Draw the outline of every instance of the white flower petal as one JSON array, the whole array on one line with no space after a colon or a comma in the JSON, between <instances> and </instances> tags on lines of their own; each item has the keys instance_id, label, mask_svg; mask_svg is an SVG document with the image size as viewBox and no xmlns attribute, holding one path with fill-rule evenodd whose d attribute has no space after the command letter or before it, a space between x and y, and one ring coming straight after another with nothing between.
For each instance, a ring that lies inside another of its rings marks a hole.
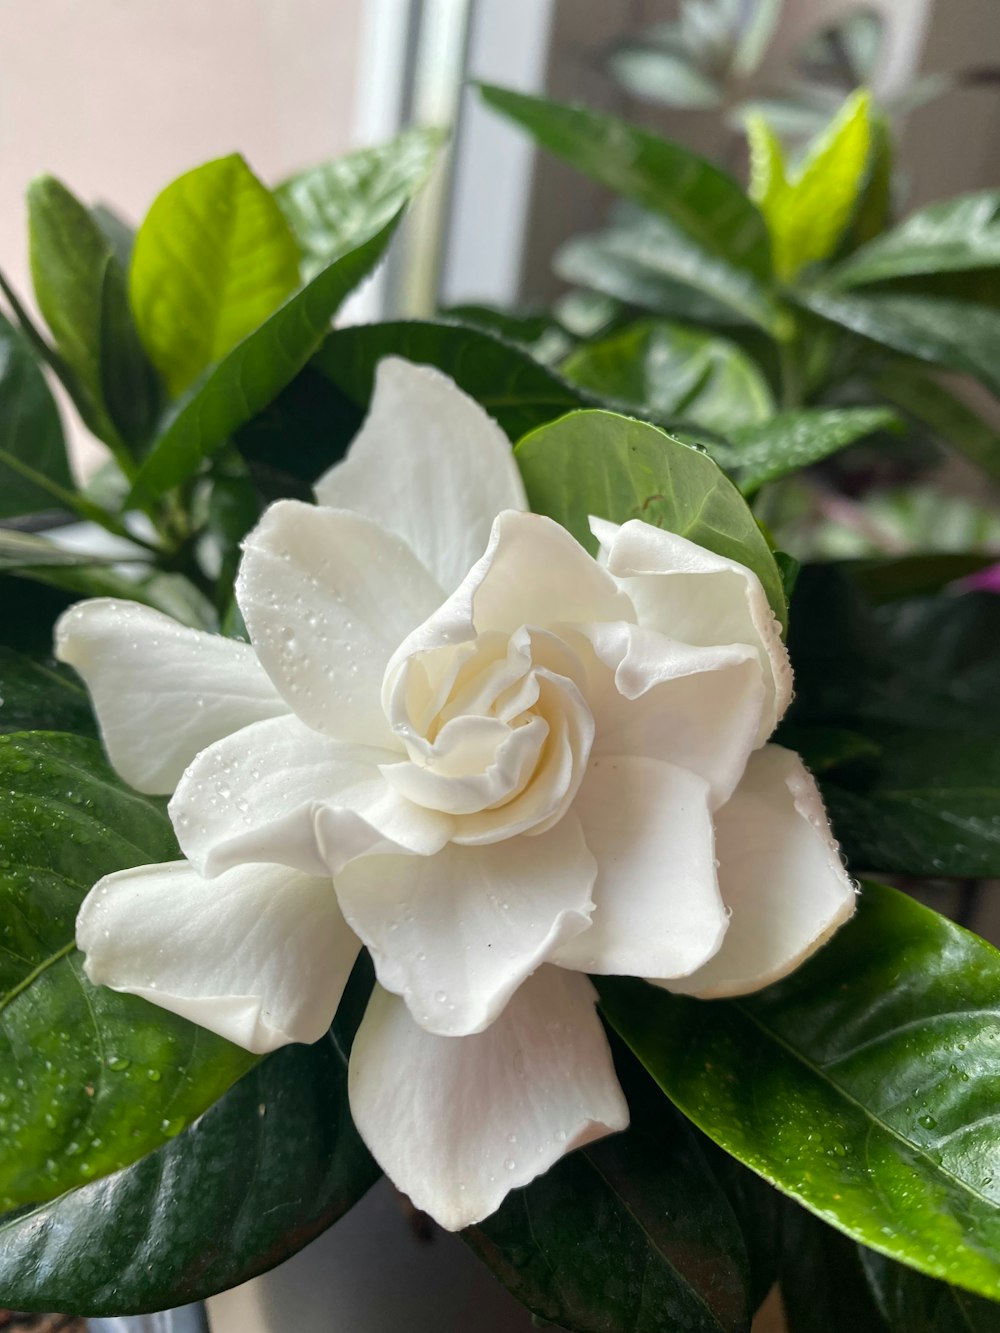
<instances>
[{"instance_id":1,"label":"white flower petal","mask_svg":"<svg viewBox=\"0 0 1000 1333\"><path fill-rule=\"evenodd\" d=\"M444 593L404 542L364 516L281 500L269 508L247 540L237 583L237 597L259 659L290 708L310 726L340 739L369 744L393 743L379 702L383 670L398 643L438 607Z\"/></svg>"},{"instance_id":2,"label":"white flower petal","mask_svg":"<svg viewBox=\"0 0 1000 1333\"><path fill-rule=\"evenodd\" d=\"M686 975L706 962L718 949L727 927L727 915L717 884L708 788L704 780L685 770L647 758L604 756L594 759L572 809L580 816L585 838L598 863L598 874L594 889L595 910L590 928L561 946L552 957L562 965L593 973L659 977Z\"/></svg>"},{"instance_id":3,"label":"white flower petal","mask_svg":"<svg viewBox=\"0 0 1000 1333\"><path fill-rule=\"evenodd\" d=\"M597 869L572 810L552 830L533 838L517 837L483 847L448 846L433 857L370 857L348 866L336 879L336 889L347 921L370 949L381 985L403 996L414 1018L425 1030L452 1037L479 1032L495 1020L519 985L564 941L587 927L592 906L591 889Z\"/></svg>"},{"instance_id":4,"label":"white flower petal","mask_svg":"<svg viewBox=\"0 0 1000 1333\"><path fill-rule=\"evenodd\" d=\"M520 988L497 1021L483 1033L465 1037L441 1037L421 1030L401 1000L377 986L356 1037L350 1059L350 1098L353 1118L368 1147L391 1180L445 1229L456 1231L494 1213L509 1191L527 1184L570 1150L628 1126L628 1109L616 1077L605 1035L594 1009L595 990L585 977L544 966Z\"/></svg>"},{"instance_id":5,"label":"white flower petal","mask_svg":"<svg viewBox=\"0 0 1000 1333\"><path fill-rule=\"evenodd\" d=\"M450 379L431 367L395 358L385 358L378 366L370 411L345 460L331 468L314 487L319 504L364 513L404 539L447 593L456 588L486 547L493 519L500 510L528 508L510 442L494 421Z\"/></svg>"},{"instance_id":6,"label":"white flower petal","mask_svg":"<svg viewBox=\"0 0 1000 1333\"><path fill-rule=\"evenodd\" d=\"M588 626L585 633L593 648L584 694L594 715L596 730L593 754L628 754L662 760L701 775L710 784L713 809L730 799L757 739L765 693L757 655L752 646L740 644L703 648L669 639L656 631L622 623Z\"/></svg>"},{"instance_id":7,"label":"white flower petal","mask_svg":"<svg viewBox=\"0 0 1000 1333\"><path fill-rule=\"evenodd\" d=\"M207 745L253 722L289 711L247 644L188 628L156 610L131 602L99 598L76 604L61 617L55 629L55 656L74 667L88 686L111 763L127 782L145 793L166 794L172 792L188 763Z\"/></svg>"},{"instance_id":8,"label":"white flower petal","mask_svg":"<svg viewBox=\"0 0 1000 1333\"><path fill-rule=\"evenodd\" d=\"M732 914L729 930L719 952L704 966L681 983L665 982L669 989L708 998L752 992L790 973L817 949L855 912L855 889L843 867L816 784L797 755L776 745L768 745L752 756L744 778L732 799L715 816L720 885L724 899Z\"/></svg>"},{"instance_id":9,"label":"white flower petal","mask_svg":"<svg viewBox=\"0 0 1000 1333\"><path fill-rule=\"evenodd\" d=\"M77 920L77 944L86 954L85 971L92 982L147 999L259 1054L291 1042L315 1042L330 1025L360 946L343 920L330 879L311 878L279 866L245 865L207 882L184 861L124 870L103 878L84 899Z\"/></svg>"},{"instance_id":10,"label":"white flower petal","mask_svg":"<svg viewBox=\"0 0 1000 1333\"><path fill-rule=\"evenodd\" d=\"M395 752L347 744L319 734L291 715L251 726L203 751L185 772L169 807L181 847L200 872L211 877L243 862L275 862L317 875L336 873L348 859L375 851L412 852L423 856L438 850L452 832L449 817L413 805L387 785L378 766L395 759Z\"/></svg>"},{"instance_id":11,"label":"white flower petal","mask_svg":"<svg viewBox=\"0 0 1000 1333\"><path fill-rule=\"evenodd\" d=\"M591 529L600 542L609 572L619 579L635 605L639 624L690 644L705 647L737 643L752 645L758 653L768 690L757 739L761 744L771 733L792 699L792 671L779 627L758 577L744 565L714 554L680 536L634 519L618 527L599 519L591 519Z\"/></svg>"}]
</instances>

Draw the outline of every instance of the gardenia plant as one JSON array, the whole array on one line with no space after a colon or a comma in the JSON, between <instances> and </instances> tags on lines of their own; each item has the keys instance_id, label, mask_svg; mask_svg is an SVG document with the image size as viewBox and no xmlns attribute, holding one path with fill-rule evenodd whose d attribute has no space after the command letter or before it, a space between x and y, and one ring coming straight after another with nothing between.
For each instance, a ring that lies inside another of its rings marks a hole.
<instances>
[{"instance_id":1,"label":"gardenia plant","mask_svg":"<svg viewBox=\"0 0 1000 1333\"><path fill-rule=\"evenodd\" d=\"M59 621L56 653L87 681L114 767L140 792L174 792L169 812L187 860L117 872L97 883L80 910L76 936L91 980L150 999L259 1054L291 1041L316 1042L329 1027L361 945L368 947L379 979L351 1052L350 1103L355 1122L378 1163L413 1202L451 1230L479 1221L566 1152L629 1123L586 972L644 977L668 988L704 997L751 992L788 973L851 914L855 902L814 782L796 755L766 742L792 696L788 657L759 579L748 569L638 519L620 525L592 517L602 556L596 561L552 519L530 513L507 439L480 407L435 370L389 359L380 364L371 412L347 456L317 482L317 505L278 501L247 538L236 590L251 645L183 628L148 607L102 599L78 603Z\"/></svg>"}]
</instances>

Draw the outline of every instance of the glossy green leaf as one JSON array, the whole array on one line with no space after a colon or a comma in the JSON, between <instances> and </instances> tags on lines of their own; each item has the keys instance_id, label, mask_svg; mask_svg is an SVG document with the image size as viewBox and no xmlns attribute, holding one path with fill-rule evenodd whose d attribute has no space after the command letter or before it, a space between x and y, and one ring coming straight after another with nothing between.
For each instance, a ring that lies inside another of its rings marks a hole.
<instances>
[{"instance_id":1,"label":"glossy green leaf","mask_svg":"<svg viewBox=\"0 0 1000 1333\"><path fill-rule=\"evenodd\" d=\"M607 411L575 412L522 438L515 451L526 487L530 508L560 521L592 554L598 548L588 526L589 514L620 523L635 518L661 526L751 568L759 577L778 620L784 624L787 612L781 578L773 556L745 501L722 471L706 454L682 443L654 427Z\"/></svg>"},{"instance_id":2,"label":"glossy green leaf","mask_svg":"<svg viewBox=\"0 0 1000 1333\"><path fill-rule=\"evenodd\" d=\"M395 226L394 221L356 248L335 260L268 317L203 376L174 407L137 478L129 501L138 505L155 498L193 474L241 426L268 405L308 361L321 342L339 305L381 259Z\"/></svg>"},{"instance_id":3,"label":"glossy green leaf","mask_svg":"<svg viewBox=\"0 0 1000 1333\"><path fill-rule=\"evenodd\" d=\"M750 424L737 424L725 433L734 447L735 478L744 494L752 494L763 484L813 464L872 434L899 426L898 418L889 410L880 408L822 409L802 409L775 414L768 420Z\"/></svg>"},{"instance_id":4,"label":"glossy green leaf","mask_svg":"<svg viewBox=\"0 0 1000 1333\"><path fill-rule=\"evenodd\" d=\"M707 252L671 222L651 216L597 233L575 237L562 246L555 259L556 272L567 281L584 285L643 309L700 323L751 324L773 334L781 327L782 315L763 283L756 277Z\"/></svg>"},{"instance_id":5,"label":"glossy green leaf","mask_svg":"<svg viewBox=\"0 0 1000 1333\"><path fill-rule=\"evenodd\" d=\"M733 178L686 148L610 116L487 85L479 85L486 104L521 125L540 144L603 185L643 207L664 215L709 255L767 282L771 272L768 235L764 220Z\"/></svg>"},{"instance_id":6,"label":"glossy green leaf","mask_svg":"<svg viewBox=\"0 0 1000 1333\"><path fill-rule=\"evenodd\" d=\"M781 147L769 126L758 116L751 117L747 124L752 166L750 195L763 211L771 237L776 275L789 281L805 267L832 255L854 211L865 179L870 143L870 94L861 90L850 97L824 132L811 143L801 163L792 170L786 165Z\"/></svg>"},{"instance_id":7,"label":"glossy green leaf","mask_svg":"<svg viewBox=\"0 0 1000 1333\"><path fill-rule=\"evenodd\" d=\"M1000 957L994 948L896 891L868 884L855 918L791 978L754 995L710 1003L670 994L638 981L602 979L599 986L605 1014L678 1107L718 1144L822 1218L862 1243L934 1276L993 1298L1000 1296L1000 1138L996 1133L996 1086L1000 1071L1000 1022L997 1017Z\"/></svg>"},{"instance_id":8,"label":"glossy green leaf","mask_svg":"<svg viewBox=\"0 0 1000 1333\"><path fill-rule=\"evenodd\" d=\"M735 344L700 331L660 321L631 325L602 340L582 345L561 364L560 371L572 382L604 398L616 400L643 415L682 420L725 434L730 428L766 420L774 411L773 399L766 380L756 364Z\"/></svg>"},{"instance_id":9,"label":"glossy green leaf","mask_svg":"<svg viewBox=\"0 0 1000 1333\"><path fill-rule=\"evenodd\" d=\"M377 1178L378 1170L354 1128L348 1107L346 1081L350 1033L344 1002L332 1032L312 1046L289 1045L261 1062L191 1126L133 1165L52 1200L0 1218L0 1286L5 1300L24 1310L70 1309L91 1316L157 1311L197 1300L238 1284L291 1256L343 1215Z\"/></svg>"},{"instance_id":10,"label":"glossy green leaf","mask_svg":"<svg viewBox=\"0 0 1000 1333\"><path fill-rule=\"evenodd\" d=\"M834 323L882 345L944 368L969 374L1000 395L1000 311L986 307L937 297L887 294L842 294L813 289L798 298L811 310Z\"/></svg>"},{"instance_id":11,"label":"glossy green leaf","mask_svg":"<svg viewBox=\"0 0 1000 1333\"><path fill-rule=\"evenodd\" d=\"M859 1260L878 1308L890 1333L1000 1333L1000 1304L988 1301L945 1283L931 1279L870 1250L860 1249Z\"/></svg>"},{"instance_id":12,"label":"glossy green leaf","mask_svg":"<svg viewBox=\"0 0 1000 1333\"><path fill-rule=\"evenodd\" d=\"M922 728L867 724L864 735L878 747L878 753L832 774L822 787L832 821L848 863L858 872L911 874L919 877L1000 878L1000 750L994 736L944 730L931 714Z\"/></svg>"},{"instance_id":13,"label":"glossy green leaf","mask_svg":"<svg viewBox=\"0 0 1000 1333\"><path fill-rule=\"evenodd\" d=\"M274 198L237 153L195 167L167 186L154 201L136 237L129 276L129 292L136 321L147 352L164 377L173 396L179 396L204 370L218 362L270 315L299 284L299 248Z\"/></svg>"},{"instance_id":14,"label":"glossy green leaf","mask_svg":"<svg viewBox=\"0 0 1000 1333\"><path fill-rule=\"evenodd\" d=\"M62 428L57 407L40 368L25 339L0 313L0 519L57 507L59 502L45 482L54 482L57 487L69 489L72 485Z\"/></svg>"},{"instance_id":15,"label":"glossy green leaf","mask_svg":"<svg viewBox=\"0 0 1000 1333\"><path fill-rule=\"evenodd\" d=\"M336 257L367 239L373 232L386 225L426 182L448 136L439 129L409 128L385 144L361 150L295 174L276 188L274 195L302 250L304 276L308 279Z\"/></svg>"},{"instance_id":16,"label":"glossy green leaf","mask_svg":"<svg viewBox=\"0 0 1000 1333\"><path fill-rule=\"evenodd\" d=\"M574 1333L600 1333L627 1328L631 1333L663 1333L680 1327L692 1333L747 1333L750 1319L745 1248L733 1211L702 1153L694 1133L640 1071L625 1070L624 1082L632 1119L630 1129L569 1155L526 1188L513 1192L490 1218L464 1233L465 1239L517 1298L540 1317Z\"/></svg>"},{"instance_id":17,"label":"glossy green leaf","mask_svg":"<svg viewBox=\"0 0 1000 1333\"><path fill-rule=\"evenodd\" d=\"M97 729L87 692L73 672L57 663L37 660L0 645L0 733L37 730L66 732L96 737Z\"/></svg>"},{"instance_id":18,"label":"glossy green leaf","mask_svg":"<svg viewBox=\"0 0 1000 1333\"><path fill-rule=\"evenodd\" d=\"M334 331L327 337L313 363L353 404L366 409L372 393L376 366L383 357L393 355L441 369L493 416L512 440L541 423L550 421L580 405L584 396L520 348L480 329L451 324L414 321L361 325Z\"/></svg>"},{"instance_id":19,"label":"glossy green leaf","mask_svg":"<svg viewBox=\"0 0 1000 1333\"><path fill-rule=\"evenodd\" d=\"M65 382L88 427L121 456L142 444L157 407L158 389L138 336L127 299L126 277L112 245L92 215L58 180L46 175L34 180L28 191L30 259L36 300L55 340Z\"/></svg>"},{"instance_id":20,"label":"glossy green leaf","mask_svg":"<svg viewBox=\"0 0 1000 1333\"><path fill-rule=\"evenodd\" d=\"M975 411L953 393L917 368L910 368L898 363L873 376L871 383L877 391L908 415L929 426L945 444L970 460L996 481L1000 482L1000 434Z\"/></svg>"},{"instance_id":21,"label":"glossy green leaf","mask_svg":"<svg viewBox=\"0 0 1000 1333\"><path fill-rule=\"evenodd\" d=\"M941 201L918 210L898 226L858 250L828 276L831 286L846 288L917 275L1000 267L1000 191L990 190Z\"/></svg>"},{"instance_id":22,"label":"glossy green leaf","mask_svg":"<svg viewBox=\"0 0 1000 1333\"><path fill-rule=\"evenodd\" d=\"M104 873L134 865L177 858L176 843L161 804L125 789L103 761L98 743L79 737L31 731L0 738L0 1018L0 1207L44 1200L135 1160L191 1122L255 1062L256 1058L200 1028L142 1000L89 984L74 946L75 917L82 897Z\"/></svg>"}]
</instances>

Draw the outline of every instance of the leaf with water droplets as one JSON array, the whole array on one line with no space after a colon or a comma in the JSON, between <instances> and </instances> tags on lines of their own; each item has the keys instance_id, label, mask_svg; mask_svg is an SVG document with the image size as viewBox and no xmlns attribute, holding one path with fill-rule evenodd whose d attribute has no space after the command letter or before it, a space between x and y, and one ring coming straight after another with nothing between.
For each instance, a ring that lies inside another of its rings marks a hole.
<instances>
[{"instance_id":1,"label":"leaf with water droplets","mask_svg":"<svg viewBox=\"0 0 1000 1333\"><path fill-rule=\"evenodd\" d=\"M723 1148L812 1211L856 1240L931 1276L1000 1300L1000 1145L996 1091L1000 1077L1000 956L993 947L890 888L866 885L857 916L792 977L753 996L709 1003L660 991L644 983L609 978L599 980L603 1011L678 1107Z\"/></svg>"},{"instance_id":2,"label":"leaf with water droplets","mask_svg":"<svg viewBox=\"0 0 1000 1333\"><path fill-rule=\"evenodd\" d=\"M252 1056L180 1018L136 998L89 984L74 944L75 916L83 896L102 875L134 865L177 858L177 848L162 803L129 791L109 769L96 742L83 737L33 732L0 736L0 1208L46 1199L134 1161L168 1138L165 1121L183 1126L202 1112L255 1062Z\"/></svg>"}]
</instances>

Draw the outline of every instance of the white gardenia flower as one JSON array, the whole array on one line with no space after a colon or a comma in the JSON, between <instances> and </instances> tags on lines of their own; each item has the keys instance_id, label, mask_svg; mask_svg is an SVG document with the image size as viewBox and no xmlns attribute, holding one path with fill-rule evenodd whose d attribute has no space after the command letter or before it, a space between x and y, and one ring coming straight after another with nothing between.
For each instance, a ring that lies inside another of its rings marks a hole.
<instances>
[{"instance_id":1,"label":"white gardenia flower","mask_svg":"<svg viewBox=\"0 0 1000 1333\"><path fill-rule=\"evenodd\" d=\"M347 457L318 482L316 506L286 500L270 507L247 540L236 590L250 645L190 630L141 605L97 599L75 606L59 622L57 651L88 683L112 763L141 791L174 794L169 809L186 861L119 872L99 882L81 907L77 935L91 980L145 997L257 1052L324 1035L362 943L371 953L379 979L350 1056L350 1099L358 1129L387 1174L420 1207L453 1230L479 1220L569 1150L628 1124L588 974L625 974L706 998L752 991L788 973L850 916L855 902L814 783L794 753L765 743L791 697L791 668L760 582L750 570L643 522L592 522L602 555L597 561L552 520L529 513L508 440L482 410L436 370L390 359L380 364L371 411Z\"/></svg>"}]
</instances>

